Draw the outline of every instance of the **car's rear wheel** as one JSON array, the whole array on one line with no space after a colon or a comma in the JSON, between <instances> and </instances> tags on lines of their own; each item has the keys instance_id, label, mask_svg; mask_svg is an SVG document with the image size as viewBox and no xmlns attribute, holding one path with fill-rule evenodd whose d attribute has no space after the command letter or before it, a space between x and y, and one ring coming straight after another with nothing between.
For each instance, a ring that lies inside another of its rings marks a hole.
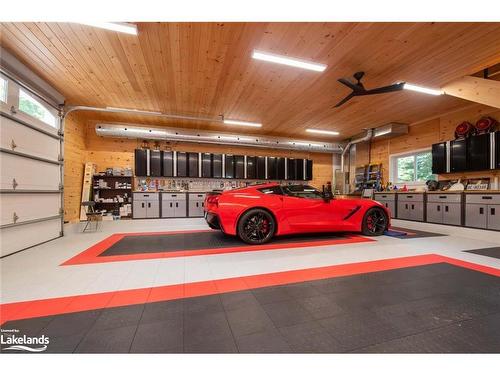
<instances>
[{"instance_id":1,"label":"car's rear wheel","mask_svg":"<svg viewBox=\"0 0 500 375\"><path fill-rule=\"evenodd\" d=\"M377 236L381 235L386 231L388 224L388 220L387 216L385 212L382 208L376 207L371 207L365 214L362 225L362 234L369 236Z\"/></svg>"},{"instance_id":2,"label":"car's rear wheel","mask_svg":"<svg viewBox=\"0 0 500 375\"><path fill-rule=\"evenodd\" d=\"M238 224L237 233L241 240L249 244L262 244L267 242L274 236L276 225L274 218L268 211L261 209L252 209L243 214Z\"/></svg>"}]
</instances>

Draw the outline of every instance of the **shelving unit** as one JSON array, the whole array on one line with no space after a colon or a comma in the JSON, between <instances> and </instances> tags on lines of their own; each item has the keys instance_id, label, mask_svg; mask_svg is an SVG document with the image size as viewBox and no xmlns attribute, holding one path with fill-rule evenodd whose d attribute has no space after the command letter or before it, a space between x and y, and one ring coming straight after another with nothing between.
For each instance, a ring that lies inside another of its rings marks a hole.
<instances>
[{"instance_id":1,"label":"shelving unit","mask_svg":"<svg viewBox=\"0 0 500 375\"><path fill-rule=\"evenodd\" d=\"M95 209L98 211L104 210L108 212L113 212L113 216L119 216L122 218L132 218L132 209L128 210L125 215L122 208L123 206L132 204L132 199L133 177L129 176L99 175L93 175L93 196L96 203ZM97 181L101 180L108 186L100 186ZM115 187L126 183L127 187ZM99 201L100 199L113 200L104 202ZM118 200L122 198L123 202Z\"/></svg>"}]
</instances>

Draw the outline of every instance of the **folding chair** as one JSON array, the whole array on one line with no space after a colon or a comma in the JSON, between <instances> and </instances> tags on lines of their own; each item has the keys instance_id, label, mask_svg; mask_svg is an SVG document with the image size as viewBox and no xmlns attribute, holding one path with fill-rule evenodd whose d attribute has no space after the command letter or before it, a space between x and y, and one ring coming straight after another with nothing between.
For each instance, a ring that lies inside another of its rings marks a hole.
<instances>
[{"instance_id":1,"label":"folding chair","mask_svg":"<svg viewBox=\"0 0 500 375\"><path fill-rule=\"evenodd\" d=\"M82 206L83 206L86 212L86 218L87 218L85 226L82 232L86 232L87 228L91 229L92 223L95 223L95 227L94 231L97 231L99 227L99 224L102 223L102 213L98 212L96 212L94 208L95 206L95 202L93 201L84 201L86 202L82 202Z\"/></svg>"}]
</instances>

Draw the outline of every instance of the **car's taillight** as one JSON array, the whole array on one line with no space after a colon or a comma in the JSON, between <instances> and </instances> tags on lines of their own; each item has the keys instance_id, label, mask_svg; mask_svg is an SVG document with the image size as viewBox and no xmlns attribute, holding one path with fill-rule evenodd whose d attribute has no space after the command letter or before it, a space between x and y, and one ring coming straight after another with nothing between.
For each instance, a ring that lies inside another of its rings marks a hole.
<instances>
[{"instance_id":1,"label":"car's taillight","mask_svg":"<svg viewBox=\"0 0 500 375\"><path fill-rule=\"evenodd\" d=\"M210 195L212 196L208 196L207 201L208 204L212 204L218 207L218 205L219 195Z\"/></svg>"}]
</instances>

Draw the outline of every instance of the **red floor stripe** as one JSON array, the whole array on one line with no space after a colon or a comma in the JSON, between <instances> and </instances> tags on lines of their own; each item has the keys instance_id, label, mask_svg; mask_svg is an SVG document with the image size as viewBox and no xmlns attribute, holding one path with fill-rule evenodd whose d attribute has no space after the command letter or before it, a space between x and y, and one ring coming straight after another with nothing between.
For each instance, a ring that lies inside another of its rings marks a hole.
<instances>
[{"instance_id":1,"label":"red floor stripe","mask_svg":"<svg viewBox=\"0 0 500 375\"><path fill-rule=\"evenodd\" d=\"M164 252L130 254L124 255L98 256L126 236L166 235L205 232L210 232L213 230L198 230L196 231L158 232L140 233L124 233L114 234L61 264L65 266L72 265L99 263L166 258L195 256L221 254L239 252L257 251L266 250L286 250L294 248L299 248L317 246L347 244L367 242L374 242L375 240L356 235L349 235L345 238L315 241L269 244L261 245L228 247L224 248L212 248L193 250L184 250Z\"/></svg>"},{"instance_id":2,"label":"red floor stripe","mask_svg":"<svg viewBox=\"0 0 500 375\"><path fill-rule=\"evenodd\" d=\"M7 321L106 308L170 300L244 290L300 282L389 270L444 262L497 276L500 276L500 270L474 264L436 255L423 255L347 264L272 273L198 282L101 293L12 303L0 305L0 325Z\"/></svg>"}]
</instances>

